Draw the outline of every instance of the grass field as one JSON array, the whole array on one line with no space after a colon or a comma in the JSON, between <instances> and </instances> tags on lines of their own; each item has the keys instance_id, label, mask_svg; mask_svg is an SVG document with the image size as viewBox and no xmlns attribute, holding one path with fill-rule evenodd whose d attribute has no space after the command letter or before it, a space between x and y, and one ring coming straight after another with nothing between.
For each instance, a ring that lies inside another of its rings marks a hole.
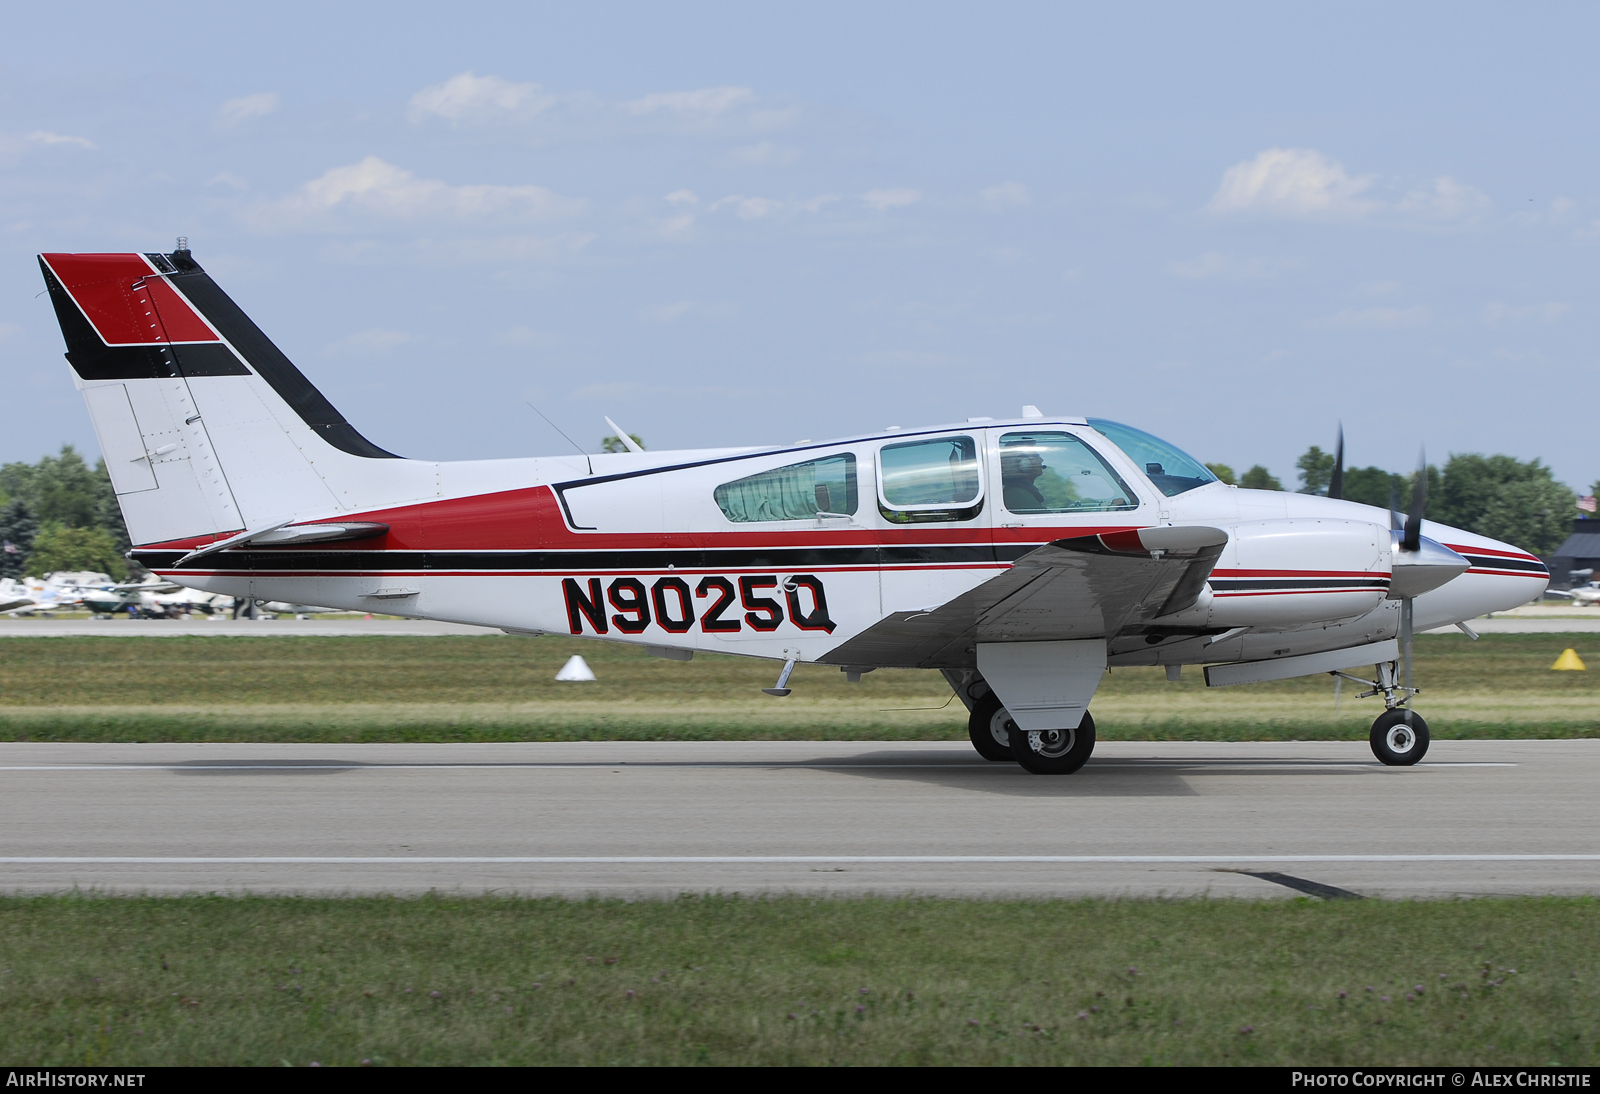
<instances>
[{"instance_id":1,"label":"grass field","mask_svg":"<svg viewBox=\"0 0 1600 1094\"><path fill-rule=\"evenodd\" d=\"M698 898L638 903L495 899L67 898L0 899L0 1058L11 1064L766 1064L1568 1064L1600 1063L1600 903L1582 898L1423 903L1351 901L1016 902Z\"/></svg>"},{"instance_id":2,"label":"grass field","mask_svg":"<svg viewBox=\"0 0 1600 1094\"><path fill-rule=\"evenodd\" d=\"M650 658L637 648L567 639L502 637L12 638L0 640L0 739L78 741L258 741L317 742L694 739L962 740L966 714L937 673L881 669L850 685L836 669L800 665L793 678L794 695L780 701L759 693L776 677L774 663L703 654L688 664ZM1487 635L1475 644L1460 636L1422 636L1417 639L1418 682L1425 690L1417 705L1437 738L1600 737L1600 672L1550 672L1549 665L1569 643L1600 670L1600 635ZM1358 701L1348 684L1337 710L1328 676L1208 691L1194 668L1170 684L1160 669L1116 669L1105 679L1092 707L1101 739L1180 740L1361 739L1381 707L1377 700ZM571 653L584 654L600 679L596 684L561 684L552 677Z\"/></svg>"}]
</instances>

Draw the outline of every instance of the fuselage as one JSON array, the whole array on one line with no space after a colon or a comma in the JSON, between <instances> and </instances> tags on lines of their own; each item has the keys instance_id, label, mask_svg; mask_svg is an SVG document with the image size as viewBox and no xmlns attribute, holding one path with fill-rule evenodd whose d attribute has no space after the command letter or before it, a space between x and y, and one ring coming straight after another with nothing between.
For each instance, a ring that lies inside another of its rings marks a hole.
<instances>
[{"instance_id":1,"label":"fuselage","mask_svg":"<svg viewBox=\"0 0 1600 1094\"><path fill-rule=\"evenodd\" d=\"M934 609L987 581L1045 543L1168 525L1214 527L1230 536L1196 605L1131 634L1106 634L1109 664L1174 664L1245 660L1342 648L1394 637L1399 627L1399 601L1390 597L1395 547L1386 510L1317 496L1233 488L1200 473L1183 477L1139 449L1133 456L1084 418L1024 418L880 434L782 447L614 454L463 463L383 460L393 504L296 512L297 524L337 520L385 525L384 534L348 543L270 547L249 544L176 565L203 537L141 545L133 556L166 578L218 593L486 625L517 632L568 634L683 651L700 650L819 662L888 616ZM1543 564L1524 550L1465 531L1424 521L1421 534L1464 556L1470 568L1414 600L1418 630L1450 624L1537 599L1548 581ZM1031 447L1055 465L1023 484L1015 453Z\"/></svg>"}]
</instances>

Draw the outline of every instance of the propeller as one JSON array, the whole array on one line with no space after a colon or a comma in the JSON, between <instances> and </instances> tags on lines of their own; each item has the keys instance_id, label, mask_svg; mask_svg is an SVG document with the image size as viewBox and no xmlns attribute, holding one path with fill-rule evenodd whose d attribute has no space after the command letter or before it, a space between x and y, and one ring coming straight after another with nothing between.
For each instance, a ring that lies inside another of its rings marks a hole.
<instances>
[{"instance_id":1,"label":"propeller","mask_svg":"<svg viewBox=\"0 0 1600 1094\"><path fill-rule=\"evenodd\" d=\"M1399 549L1404 552L1418 552L1421 548L1420 530L1427 498L1427 465L1424 445L1419 451L1419 464L1413 487L1411 505L1405 521ZM1414 683L1414 662L1413 649L1414 627L1414 597L1409 596L1402 599L1400 635L1403 649L1405 688L1411 693ZM1412 712L1408 704L1405 716L1407 723L1411 722Z\"/></svg>"},{"instance_id":2,"label":"propeller","mask_svg":"<svg viewBox=\"0 0 1600 1094\"><path fill-rule=\"evenodd\" d=\"M1341 420L1338 429L1336 452L1336 460L1328 488L1327 497L1334 499L1342 499L1343 495L1344 463L1344 439Z\"/></svg>"},{"instance_id":3,"label":"propeller","mask_svg":"<svg viewBox=\"0 0 1600 1094\"><path fill-rule=\"evenodd\" d=\"M1420 549L1420 530L1426 504L1427 490L1427 473L1425 447L1420 451L1418 469L1413 488L1411 506L1405 522L1403 535L1400 546L1402 550L1415 552Z\"/></svg>"}]
</instances>

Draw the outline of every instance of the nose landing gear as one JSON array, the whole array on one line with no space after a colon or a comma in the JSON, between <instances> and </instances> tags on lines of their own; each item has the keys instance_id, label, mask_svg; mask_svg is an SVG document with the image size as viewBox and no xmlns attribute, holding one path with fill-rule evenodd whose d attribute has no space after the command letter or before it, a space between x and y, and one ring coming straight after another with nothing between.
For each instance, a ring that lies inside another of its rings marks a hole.
<instances>
[{"instance_id":1,"label":"nose landing gear","mask_svg":"<svg viewBox=\"0 0 1600 1094\"><path fill-rule=\"evenodd\" d=\"M1357 697L1363 698L1382 694L1387 708L1374 722L1369 735L1369 741L1374 755L1387 766L1409 766L1418 763L1426 753L1430 742L1430 734L1425 720L1405 705L1422 689L1397 683L1398 665L1395 661L1376 665L1378 679L1369 681L1339 670L1329 674L1369 687Z\"/></svg>"}]
</instances>

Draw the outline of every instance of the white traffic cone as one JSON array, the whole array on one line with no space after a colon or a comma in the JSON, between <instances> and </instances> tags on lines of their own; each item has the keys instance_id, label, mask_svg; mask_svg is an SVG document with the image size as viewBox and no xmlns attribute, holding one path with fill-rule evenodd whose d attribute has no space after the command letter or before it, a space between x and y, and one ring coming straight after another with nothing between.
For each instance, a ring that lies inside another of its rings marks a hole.
<instances>
[{"instance_id":1,"label":"white traffic cone","mask_svg":"<svg viewBox=\"0 0 1600 1094\"><path fill-rule=\"evenodd\" d=\"M595 682L597 678L582 656L572 655L554 678L559 682Z\"/></svg>"}]
</instances>

